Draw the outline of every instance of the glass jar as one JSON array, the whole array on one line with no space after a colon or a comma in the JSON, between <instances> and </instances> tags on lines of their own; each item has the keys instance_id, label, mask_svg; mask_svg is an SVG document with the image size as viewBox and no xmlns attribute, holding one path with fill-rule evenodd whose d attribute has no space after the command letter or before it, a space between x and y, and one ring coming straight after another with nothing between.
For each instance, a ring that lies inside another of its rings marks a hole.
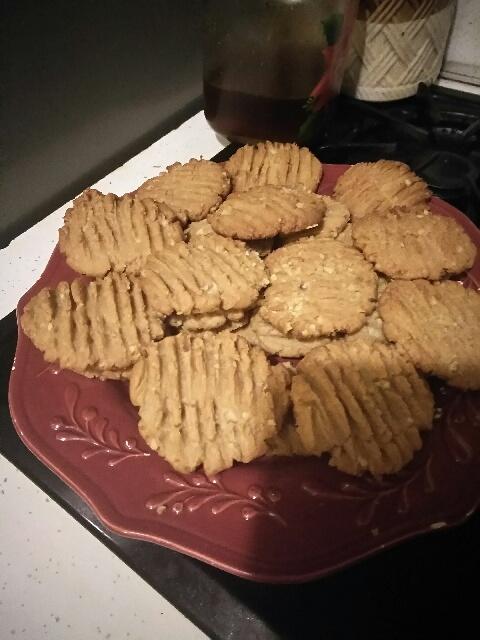
<instances>
[{"instance_id":1,"label":"glass jar","mask_svg":"<svg viewBox=\"0 0 480 640\"><path fill-rule=\"evenodd\" d=\"M325 107L338 92L342 81L346 53L358 6L357 0L227 0L205 0L204 52L204 84L205 114L213 129L233 141L244 143L263 139L308 142L321 122L321 115Z\"/></svg>"}]
</instances>

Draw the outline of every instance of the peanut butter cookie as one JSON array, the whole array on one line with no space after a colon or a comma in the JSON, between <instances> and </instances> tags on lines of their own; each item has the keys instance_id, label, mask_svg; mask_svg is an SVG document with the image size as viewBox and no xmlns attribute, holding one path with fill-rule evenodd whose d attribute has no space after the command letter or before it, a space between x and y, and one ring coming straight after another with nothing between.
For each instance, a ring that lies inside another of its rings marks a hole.
<instances>
[{"instance_id":1,"label":"peanut butter cookie","mask_svg":"<svg viewBox=\"0 0 480 640\"><path fill-rule=\"evenodd\" d=\"M350 213L347 207L343 204L328 196L317 196L322 199L326 207L323 219L318 225L311 228L284 236L282 239L282 244L287 244L312 237L331 238L337 238L345 229L350 218Z\"/></svg>"},{"instance_id":2,"label":"peanut butter cookie","mask_svg":"<svg viewBox=\"0 0 480 640\"><path fill-rule=\"evenodd\" d=\"M65 255L67 264L79 273L95 277L104 275L110 270L118 272L138 270L149 254L162 252L165 248L183 241L183 233L182 228L172 209L166 204L127 195L120 198L112 194L105 195L95 190L88 190L74 200L73 207L67 210L63 227L59 231L59 250Z\"/></svg>"},{"instance_id":3,"label":"peanut butter cookie","mask_svg":"<svg viewBox=\"0 0 480 640\"><path fill-rule=\"evenodd\" d=\"M70 369L89 377L115 378L128 377L130 369L150 343L164 336L163 318L152 311L148 298L140 288L137 281L120 274L113 273L89 283L77 279L70 284L61 281L54 289L44 288L27 303L21 317L21 326L36 347L42 351L47 362L58 362L61 368Z\"/></svg>"},{"instance_id":4,"label":"peanut butter cookie","mask_svg":"<svg viewBox=\"0 0 480 640\"><path fill-rule=\"evenodd\" d=\"M353 223L352 232L354 243L374 266L376 270L392 278L407 279L421 279L437 280L447 275L461 273L473 265L477 251L475 246L461 226L454 219L425 212L413 214L401 207L386 212L369 214Z\"/></svg>"},{"instance_id":5,"label":"peanut butter cookie","mask_svg":"<svg viewBox=\"0 0 480 640\"><path fill-rule=\"evenodd\" d=\"M323 171L321 163L306 147L299 148L296 144L272 142L267 141L253 145L246 145L237 150L225 164L225 168L231 177L233 191L244 191L256 186L271 185L285 186L292 188L303 188L312 192L316 190L322 176Z\"/></svg>"},{"instance_id":6,"label":"peanut butter cookie","mask_svg":"<svg viewBox=\"0 0 480 640\"><path fill-rule=\"evenodd\" d=\"M277 432L272 395L268 386L270 367L263 352L259 349L251 346L243 339L227 333L216 335L206 333L196 336L185 332L173 337L169 337L149 347L147 355L135 365L130 380L130 396L133 404L139 407L139 430L149 446L160 454L179 472L188 473L202 465L206 474L210 476L232 466L235 461L248 462L264 454L267 449L266 440Z\"/></svg>"},{"instance_id":7,"label":"peanut butter cookie","mask_svg":"<svg viewBox=\"0 0 480 640\"><path fill-rule=\"evenodd\" d=\"M312 351L302 360L292 381L292 395L298 435L305 450L311 454L319 455L325 452L330 453L330 464L349 474L358 475L368 471L376 476L397 472L407 464L422 445L420 431L431 428L434 408L433 397L426 383L419 375L412 364L394 347L375 343L337 341Z\"/></svg>"},{"instance_id":8,"label":"peanut butter cookie","mask_svg":"<svg viewBox=\"0 0 480 640\"><path fill-rule=\"evenodd\" d=\"M247 191L231 193L214 213L208 216L208 220L215 232L224 236L245 240L256 240L273 237L279 234L286 234L303 230L321 223L326 208L322 197L302 190L295 190L284 187L268 185L253 188Z\"/></svg>"},{"instance_id":9,"label":"peanut butter cookie","mask_svg":"<svg viewBox=\"0 0 480 640\"><path fill-rule=\"evenodd\" d=\"M387 160L382 160L372 163L358 163L349 168L337 181L333 196L349 208L353 220L359 219L369 213L384 212L395 206L405 206L409 211L422 212L426 207L431 195L425 182L412 172L406 164L399 162Z\"/></svg>"},{"instance_id":10,"label":"peanut butter cookie","mask_svg":"<svg viewBox=\"0 0 480 640\"><path fill-rule=\"evenodd\" d=\"M168 318L168 322L172 327L179 328L186 331L195 332L223 330L228 330L232 331L241 327L249 320L244 311L240 311L216 312L186 316L174 315Z\"/></svg>"},{"instance_id":11,"label":"peanut butter cookie","mask_svg":"<svg viewBox=\"0 0 480 640\"><path fill-rule=\"evenodd\" d=\"M269 283L264 265L257 253L227 238L206 235L194 238L187 244L180 244L155 256L149 256L139 277L143 290L147 292L156 310L163 315L168 316L175 314L182 316L222 311L230 311L246 309L252 306L258 298L260 290Z\"/></svg>"},{"instance_id":12,"label":"peanut butter cookie","mask_svg":"<svg viewBox=\"0 0 480 640\"><path fill-rule=\"evenodd\" d=\"M427 374L433 374L447 381L450 385L464 389L480 389L480 293L474 290L464 288L461 284L450 281L431 283L425 280L394 281L387 286L379 301L379 312L384 322L384 333L388 339L397 343L408 355L417 367Z\"/></svg>"},{"instance_id":13,"label":"peanut butter cookie","mask_svg":"<svg viewBox=\"0 0 480 640\"><path fill-rule=\"evenodd\" d=\"M266 290L260 311L261 317L282 333L302 340L358 331L366 322L366 318L374 309L377 292L377 278L371 266L357 250L330 239L313 239L308 241L291 244L274 251L265 261L270 274L271 286Z\"/></svg>"},{"instance_id":14,"label":"peanut butter cookie","mask_svg":"<svg viewBox=\"0 0 480 640\"><path fill-rule=\"evenodd\" d=\"M141 198L149 197L156 201L167 203L183 222L201 220L218 207L230 190L230 179L221 165L212 161L191 159L187 164L176 163L167 168L167 171L148 180L139 187L136 192Z\"/></svg>"}]
</instances>

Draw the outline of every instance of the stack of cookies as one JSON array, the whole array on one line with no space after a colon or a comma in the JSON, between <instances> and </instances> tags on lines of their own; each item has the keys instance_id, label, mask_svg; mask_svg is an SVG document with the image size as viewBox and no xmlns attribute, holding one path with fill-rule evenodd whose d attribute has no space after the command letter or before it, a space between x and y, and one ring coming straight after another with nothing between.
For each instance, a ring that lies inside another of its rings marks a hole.
<instances>
[{"instance_id":1,"label":"stack of cookies","mask_svg":"<svg viewBox=\"0 0 480 640\"><path fill-rule=\"evenodd\" d=\"M480 389L480 294L449 279L472 267L477 249L456 221L430 212L428 186L404 164L385 160L355 165L340 177L331 197L315 194L322 177L322 165L308 150L292 144L266 143L242 147L223 165L200 159L176 165L122 197L89 190L75 200L60 231L59 248L79 278L41 291L28 302L21 317L22 328L48 361L90 377L128 379L131 401L139 410L139 429L149 446L182 473L202 466L208 475L264 455L328 455L330 463L345 473L382 475L399 471L422 445L421 432L433 426L434 398L423 375L433 374L461 389Z\"/></svg>"}]
</instances>

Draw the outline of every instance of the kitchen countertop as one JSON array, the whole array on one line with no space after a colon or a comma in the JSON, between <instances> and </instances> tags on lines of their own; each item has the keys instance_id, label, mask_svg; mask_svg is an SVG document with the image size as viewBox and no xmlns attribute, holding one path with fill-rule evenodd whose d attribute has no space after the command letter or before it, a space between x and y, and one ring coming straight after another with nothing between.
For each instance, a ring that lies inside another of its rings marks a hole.
<instances>
[{"instance_id":1,"label":"kitchen countertop","mask_svg":"<svg viewBox=\"0 0 480 640\"><path fill-rule=\"evenodd\" d=\"M205 638L204 634L51 499L0 454L0 637L56 640L115 639L142 640L155 637L184 640ZM202 111L92 186L102 191L121 194L131 190L175 161L185 162L192 157L212 157L225 146L209 127ZM57 241L57 231L70 202L57 210L11 242L9 246L0 251L0 318L4 317L15 308L19 298L40 276Z\"/></svg>"}]
</instances>

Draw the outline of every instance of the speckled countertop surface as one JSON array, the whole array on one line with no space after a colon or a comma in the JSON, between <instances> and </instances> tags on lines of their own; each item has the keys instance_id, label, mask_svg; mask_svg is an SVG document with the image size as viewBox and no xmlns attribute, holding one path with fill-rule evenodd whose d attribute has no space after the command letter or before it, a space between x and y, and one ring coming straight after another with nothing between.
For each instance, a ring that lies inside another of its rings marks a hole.
<instances>
[{"instance_id":1,"label":"speckled countertop surface","mask_svg":"<svg viewBox=\"0 0 480 640\"><path fill-rule=\"evenodd\" d=\"M142 640L153 638L184 640L206 638L199 630L152 588L17 469L0 455L0 638L67 640L121 639ZM93 186L104 192L124 193L131 190L175 161L186 161L192 157L212 157L224 146L207 125L202 111ZM57 241L57 232L69 202L17 238L6 248L0 251L0 270L2 277L0 288L0 319L16 307L18 299L40 276Z\"/></svg>"}]
</instances>

